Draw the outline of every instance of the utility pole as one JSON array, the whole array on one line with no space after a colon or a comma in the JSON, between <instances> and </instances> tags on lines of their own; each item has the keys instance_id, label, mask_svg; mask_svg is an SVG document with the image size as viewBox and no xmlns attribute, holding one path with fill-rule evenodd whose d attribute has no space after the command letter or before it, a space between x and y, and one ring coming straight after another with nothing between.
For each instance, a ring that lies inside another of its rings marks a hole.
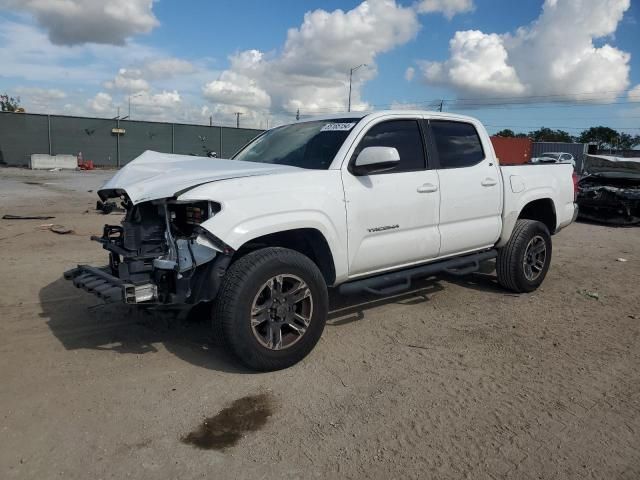
<instances>
[{"instance_id":1,"label":"utility pole","mask_svg":"<svg viewBox=\"0 0 640 480\"><path fill-rule=\"evenodd\" d=\"M349 87L348 108L348 112L352 111L351 110L351 104L352 84L352 80L353 72L357 70L362 67L366 67L368 65L364 64L360 64L360 65L353 67L350 69L349 82Z\"/></svg>"},{"instance_id":2,"label":"utility pole","mask_svg":"<svg viewBox=\"0 0 640 480\"><path fill-rule=\"evenodd\" d=\"M120 144L119 140L120 136L117 132L116 137L116 166L119 170L120 166ZM120 112L120 108L118 105L117 110L116 125L117 131L119 131Z\"/></svg>"},{"instance_id":3,"label":"utility pole","mask_svg":"<svg viewBox=\"0 0 640 480\"><path fill-rule=\"evenodd\" d=\"M212 121L212 115L210 115L209 120L209 126L211 127L213 126Z\"/></svg>"},{"instance_id":4,"label":"utility pole","mask_svg":"<svg viewBox=\"0 0 640 480\"><path fill-rule=\"evenodd\" d=\"M299 121L300 117L300 110L298 107L296 114L296 121Z\"/></svg>"},{"instance_id":5,"label":"utility pole","mask_svg":"<svg viewBox=\"0 0 640 480\"><path fill-rule=\"evenodd\" d=\"M237 112L235 113L236 117L236 128L239 128L240 124L240 115L244 114L241 112Z\"/></svg>"},{"instance_id":6,"label":"utility pole","mask_svg":"<svg viewBox=\"0 0 640 480\"><path fill-rule=\"evenodd\" d=\"M443 106L443 104L444 100L441 100L439 106L439 110L437 111L442 112Z\"/></svg>"},{"instance_id":7,"label":"utility pole","mask_svg":"<svg viewBox=\"0 0 640 480\"><path fill-rule=\"evenodd\" d=\"M117 116L115 117L116 123L116 164L117 168L120 168L120 120L124 120L129 118L128 115L124 117L120 117L120 108L118 105L117 110Z\"/></svg>"}]
</instances>

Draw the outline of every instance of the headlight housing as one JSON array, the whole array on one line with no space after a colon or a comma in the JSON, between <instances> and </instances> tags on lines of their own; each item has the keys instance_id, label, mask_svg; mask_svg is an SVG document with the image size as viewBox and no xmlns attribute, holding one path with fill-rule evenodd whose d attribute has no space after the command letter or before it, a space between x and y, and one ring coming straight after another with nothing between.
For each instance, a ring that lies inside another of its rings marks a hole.
<instances>
[{"instance_id":1,"label":"headlight housing","mask_svg":"<svg viewBox=\"0 0 640 480\"><path fill-rule=\"evenodd\" d=\"M171 225L179 237L192 237L194 234L194 229L217 214L221 208L220 204L210 201L196 201L198 202L180 203L170 203L168 207Z\"/></svg>"}]
</instances>

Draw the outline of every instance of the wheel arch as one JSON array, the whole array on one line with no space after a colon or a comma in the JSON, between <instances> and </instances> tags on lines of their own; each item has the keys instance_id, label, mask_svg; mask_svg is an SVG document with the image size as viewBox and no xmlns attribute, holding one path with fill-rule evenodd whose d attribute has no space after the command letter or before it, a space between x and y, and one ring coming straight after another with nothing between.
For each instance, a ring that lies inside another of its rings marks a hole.
<instances>
[{"instance_id":1,"label":"wheel arch","mask_svg":"<svg viewBox=\"0 0 640 480\"><path fill-rule=\"evenodd\" d=\"M522 219L526 219L539 221L544 224L552 235L558 231L556 207L551 191L530 191L523 198L515 199L511 196L511 201L515 203L514 207L506 207L505 213L503 217L503 228L502 233L496 245L497 248L501 248L508 242L512 235L517 220ZM505 199L505 205L510 205L509 199Z\"/></svg>"},{"instance_id":2,"label":"wheel arch","mask_svg":"<svg viewBox=\"0 0 640 480\"><path fill-rule=\"evenodd\" d=\"M548 229L551 234L555 234L557 223L557 217L555 205L551 198L540 198L529 202L522 208L517 218L518 219L525 219L538 221L544 224Z\"/></svg>"},{"instance_id":3,"label":"wheel arch","mask_svg":"<svg viewBox=\"0 0 640 480\"><path fill-rule=\"evenodd\" d=\"M294 229L284 230L257 236L245 241L235 252L232 262L255 250L268 247L281 247L290 249L298 252L308 257L316 264L323 276L328 286L334 284L336 280L336 272L335 261L331 249L327 240L320 230L313 228L296 228Z\"/></svg>"}]
</instances>

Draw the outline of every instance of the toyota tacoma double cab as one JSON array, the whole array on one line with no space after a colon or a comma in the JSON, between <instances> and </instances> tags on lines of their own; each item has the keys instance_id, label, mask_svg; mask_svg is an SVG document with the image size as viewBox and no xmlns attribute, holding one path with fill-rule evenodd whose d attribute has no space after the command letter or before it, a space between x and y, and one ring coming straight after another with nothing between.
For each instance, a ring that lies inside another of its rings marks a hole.
<instances>
[{"instance_id":1,"label":"toyota tacoma double cab","mask_svg":"<svg viewBox=\"0 0 640 480\"><path fill-rule=\"evenodd\" d=\"M105 225L102 235L94 238L109 252L108 266L81 265L64 273L68 280L105 300L145 306L209 305L211 324L230 352L250 368L264 371L286 368L301 360L314 348L323 331L328 311L328 287L345 294L360 292L388 295L409 289L413 280L443 271L464 275L480 269L480 263L495 258L498 283L513 292L531 292L541 284L549 268L552 252L551 236L572 222L577 214L571 164L500 166L485 127L475 118L444 113L417 111L385 111L366 114L350 113L280 126L262 133L229 159L203 158L147 151L120 170L97 192L102 201L119 197L126 212L121 225Z\"/></svg>"}]
</instances>

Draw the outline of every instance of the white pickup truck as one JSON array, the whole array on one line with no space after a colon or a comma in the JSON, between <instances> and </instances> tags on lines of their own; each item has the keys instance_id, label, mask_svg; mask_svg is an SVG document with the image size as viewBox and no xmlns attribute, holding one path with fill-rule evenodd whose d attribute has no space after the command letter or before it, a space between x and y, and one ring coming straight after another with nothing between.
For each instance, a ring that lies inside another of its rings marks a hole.
<instances>
[{"instance_id":1,"label":"white pickup truck","mask_svg":"<svg viewBox=\"0 0 640 480\"><path fill-rule=\"evenodd\" d=\"M552 253L551 236L572 222L577 214L571 164L500 167L486 129L474 118L442 113L417 111L384 111L368 114L353 113L291 124L266 131L240 150L232 159L215 159L147 152L125 166L97 192L102 200L119 196L127 212L121 225L105 225L102 237L92 237L109 251L109 264L103 268L81 265L65 273L67 279L105 300L148 306L211 303L211 322L229 350L248 366L258 370L284 369L308 355L321 336L328 312L328 287L333 287L345 294L362 291L383 295L408 290L414 278L444 271L461 275L477 270L481 262L495 258L498 282L514 292L531 292L541 284L549 267Z\"/></svg>"}]
</instances>

